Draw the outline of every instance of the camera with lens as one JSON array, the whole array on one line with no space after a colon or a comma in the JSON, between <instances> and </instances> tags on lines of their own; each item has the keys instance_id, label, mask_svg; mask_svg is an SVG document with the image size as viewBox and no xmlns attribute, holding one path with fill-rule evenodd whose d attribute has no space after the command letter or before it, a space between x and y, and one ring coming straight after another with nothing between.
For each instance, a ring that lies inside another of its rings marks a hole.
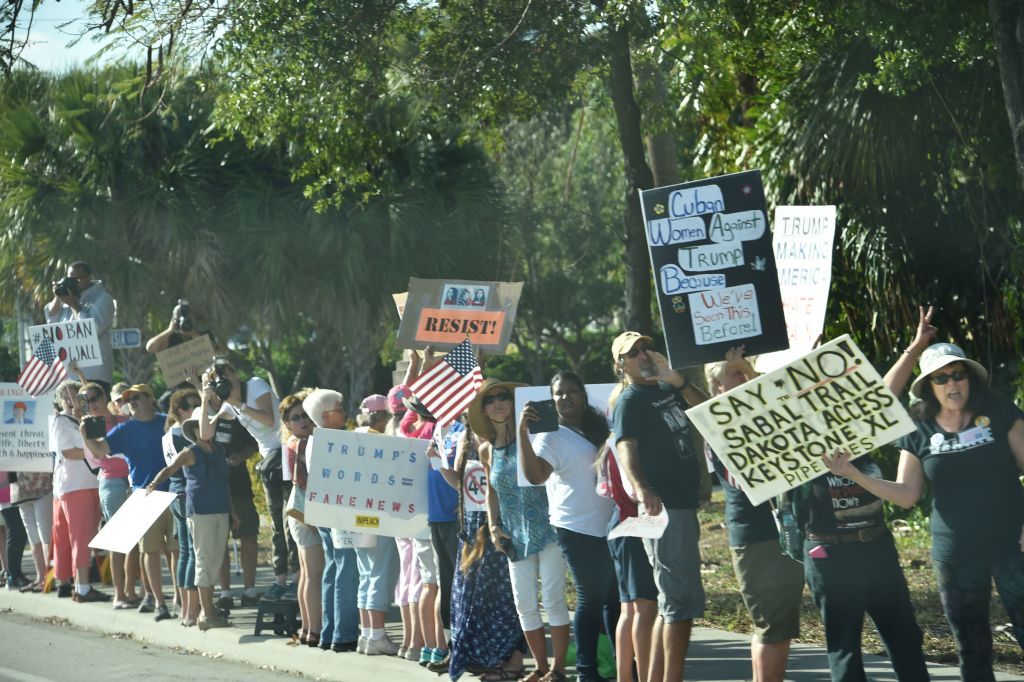
<instances>
[{"instance_id":1,"label":"camera with lens","mask_svg":"<svg viewBox=\"0 0 1024 682\"><path fill-rule=\"evenodd\" d=\"M106 426L104 417L100 416L87 416L82 419L85 426L85 434L87 438L94 439L104 438L107 434Z\"/></svg>"},{"instance_id":2,"label":"camera with lens","mask_svg":"<svg viewBox=\"0 0 1024 682\"><path fill-rule=\"evenodd\" d=\"M214 393L222 400L226 400L231 395L232 389L232 382L226 377L227 361L224 357L215 357L211 370L213 375L212 386Z\"/></svg>"},{"instance_id":3,"label":"camera with lens","mask_svg":"<svg viewBox=\"0 0 1024 682\"><path fill-rule=\"evenodd\" d=\"M178 329L187 332L194 330L194 322L190 313L189 302L185 299L178 299L176 311L177 315L175 322Z\"/></svg>"},{"instance_id":4,"label":"camera with lens","mask_svg":"<svg viewBox=\"0 0 1024 682\"><path fill-rule=\"evenodd\" d=\"M76 279L71 277L65 277L60 280L53 283L53 291L57 297L77 296L78 292Z\"/></svg>"}]
</instances>

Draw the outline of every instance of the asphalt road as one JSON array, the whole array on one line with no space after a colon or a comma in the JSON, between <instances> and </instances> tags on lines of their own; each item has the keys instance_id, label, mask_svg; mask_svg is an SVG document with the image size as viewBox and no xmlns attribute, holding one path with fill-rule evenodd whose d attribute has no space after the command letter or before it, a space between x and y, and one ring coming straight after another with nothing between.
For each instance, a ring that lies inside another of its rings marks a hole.
<instances>
[{"instance_id":1,"label":"asphalt road","mask_svg":"<svg viewBox=\"0 0 1024 682\"><path fill-rule=\"evenodd\" d=\"M70 627L57 620L39 620L8 612L0 615L0 682L56 682L90 680L106 681L151 679L164 681L208 679L229 682L280 682L281 673L208 657L185 648L166 649L135 641L127 634L106 635Z\"/></svg>"}]
</instances>

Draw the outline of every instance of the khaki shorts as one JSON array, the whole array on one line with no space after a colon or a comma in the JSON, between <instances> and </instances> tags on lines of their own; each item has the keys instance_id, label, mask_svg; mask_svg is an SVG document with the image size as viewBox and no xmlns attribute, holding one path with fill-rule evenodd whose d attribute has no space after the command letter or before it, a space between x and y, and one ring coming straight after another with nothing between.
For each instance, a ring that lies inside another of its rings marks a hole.
<instances>
[{"instance_id":1,"label":"khaki shorts","mask_svg":"<svg viewBox=\"0 0 1024 682\"><path fill-rule=\"evenodd\" d=\"M768 540L730 549L741 595L753 622L755 638L764 643L774 643L798 637L800 632L799 621L803 584L803 568L799 563L782 554L778 540Z\"/></svg>"},{"instance_id":2,"label":"khaki shorts","mask_svg":"<svg viewBox=\"0 0 1024 682\"><path fill-rule=\"evenodd\" d=\"M139 546L141 553L162 552L169 549L178 550L178 545L174 533L174 521L169 508L166 508L139 541Z\"/></svg>"}]
</instances>

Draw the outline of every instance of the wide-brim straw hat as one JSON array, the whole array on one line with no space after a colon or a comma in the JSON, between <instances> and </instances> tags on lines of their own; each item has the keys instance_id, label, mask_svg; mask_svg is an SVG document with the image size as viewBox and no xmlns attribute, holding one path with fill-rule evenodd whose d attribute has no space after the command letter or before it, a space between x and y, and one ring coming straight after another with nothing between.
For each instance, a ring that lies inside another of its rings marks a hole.
<instances>
[{"instance_id":1,"label":"wide-brim straw hat","mask_svg":"<svg viewBox=\"0 0 1024 682\"><path fill-rule=\"evenodd\" d=\"M988 372L981 364L966 357L964 352L959 346L949 343L932 344L923 352L919 361L920 374L911 385L910 392L919 399L923 398L924 391L929 382L929 378L932 373L950 364L960 362L964 364L983 382L988 382Z\"/></svg>"},{"instance_id":2,"label":"wide-brim straw hat","mask_svg":"<svg viewBox=\"0 0 1024 682\"><path fill-rule=\"evenodd\" d=\"M198 434L199 420L203 417L202 406L195 408L191 416L181 424L182 434L188 441L194 444L198 442Z\"/></svg>"},{"instance_id":3,"label":"wide-brim straw hat","mask_svg":"<svg viewBox=\"0 0 1024 682\"><path fill-rule=\"evenodd\" d=\"M492 442L496 435L496 430L492 421L483 413L483 401L487 394L497 388L505 388L514 396L514 388L529 386L520 382L508 382L493 378L488 378L482 383L478 392L471 402L468 408L468 420L471 430L479 437Z\"/></svg>"}]
</instances>

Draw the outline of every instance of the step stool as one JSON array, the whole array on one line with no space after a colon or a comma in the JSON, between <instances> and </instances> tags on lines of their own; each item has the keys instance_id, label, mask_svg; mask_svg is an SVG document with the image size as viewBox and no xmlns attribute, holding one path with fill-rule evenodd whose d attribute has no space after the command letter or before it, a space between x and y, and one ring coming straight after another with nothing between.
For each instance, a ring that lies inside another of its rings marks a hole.
<instances>
[{"instance_id":1,"label":"step stool","mask_svg":"<svg viewBox=\"0 0 1024 682\"><path fill-rule=\"evenodd\" d=\"M283 599L278 601L260 601L257 606L257 614L254 634L258 636L264 630L272 630L276 635L290 637L299 631L300 627L298 601L293 599Z\"/></svg>"}]
</instances>

